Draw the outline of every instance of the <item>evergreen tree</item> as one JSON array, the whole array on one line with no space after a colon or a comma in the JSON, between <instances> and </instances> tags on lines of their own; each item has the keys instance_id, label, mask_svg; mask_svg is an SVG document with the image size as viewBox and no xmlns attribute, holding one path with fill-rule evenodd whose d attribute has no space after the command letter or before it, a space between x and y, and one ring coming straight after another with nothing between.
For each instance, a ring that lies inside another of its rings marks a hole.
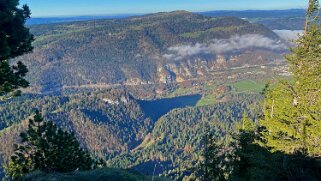
<instances>
[{"instance_id":1,"label":"evergreen tree","mask_svg":"<svg viewBox=\"0 0 321 181\"><path fill-rule=\"evenodd\" d=\"M310 0L307 15L306 25L304 34L297 40L295 48L291 48L292 54L285 56L289 63L291 72L293 73L293 80L289 81L285 80L281 80L275 88L266 87L264 91L266 95L263 108L264 114L264 118L260 123L260 127L254 128L247 119L243 119L243 126L232 145L234 149L234 170L231 178L235 180L320 180L321 163L319 159L321 152L321 145L320 141L321 135L321 56L321 29L318 17L319 2L316 0Z\"/></svg>"},{"instance_id":2,"label":"evergreen tree","mask_svg":"<svg viewBox=\"0 0 321 181\"><path fill-rule=\"evenodd\" d=\"M291 72L293 73L293 80L289 81L281 80L277 86L272 89L267 85L264 90L265 98L263 109L264 115L258 126L244 114L242 122L239 126L239 132L233 136L234 140L230 146L233 151L225 159L230 160L232 173L229 177L230 180L256 180L278 180L282 181L305 180L321 180L321 163L320 159L321 153L321 78L321 24L318 19L319 3L317 0L310 0L307 15L306 25L304 34L297 40L295 48L291 48L292 54L285 56L289 63ZM217 154L218 147L213 147L207 152Z\"/></svg>"},{"instance_id":3,"label":"evergreen tree","mask_svg":"<svg viewBox=\"0 0 321 181\"><path fill-rule=\"evenodd\" d=\"M321 90L321 25L318 16L319 2L316 0L310 0L307 15L305 33L296 42L296 47L291 49L292 53L286 57L290 65L290 69L293 74L293 81L280 81L276 88L267 91L264 107L264 120L260 123L268 130L262 134L265 140L267 147L271 147L273 151L279 151L291 154L299 152L312 157L321 157L321 151Z\"/></svg>"},{"instance_id":4,"label":"evergreen tree","mask_svg":"<svg viewBox=\"0 0 321 181\"><path fill-rule=\"evenodd\" d=\"M226 154L223 145L218 143L218 139L213 134L209 133L207 133L204 138L203 149L203 154L204 160L202 164L201 165L201 169L199 174L201 179L205 181L223 181L227 180L226 177L228 174Z\"/></svg>"},{"instance_id":5,"label":"evergreen tree","mask_svg":"<svg viewBox=\"0 0 321 181\"><path fill-rule=\"evenodd\" d=\"M230 157L233 171L229 178L230 180L247 181L264 181L268 180L283 181L290 181L303 180L316 181L321 179L321 164L320 160L301 154L303 153L289 154L279 151L272 152L268 147L260 146L265 141L261 139L261 134L265 129L256 125L251 119L244 115L242 123L239 127L239 133L234 135L234 140L231 145L233 151Z\"/></svg>"},{"instance_id":6,"label":"evergreen tree","mask_svg":"<svg viewBox=\"0 0 321 181\"><path fill-rule=\"evenodd\" d=\"M259 145L257 142L260 138L259 132L260 128L256 125L254 121L249 118L247 113L244 112L242 122L237 126L238 132L233 135L233 140L230 146L233 151L230 156L233 167L233 171L230 180L242 180L247 181L254 180L252 181L269 180L275 180L275 175L277 175L272 168L273 168L273 164L270 155L269 151Z\"/></svg>"},{"instance_id":7,"label":"evergreen tree","mask_svg":"<svg viewBox=\"0 0 321 181\"><path fill-rule=\"evenodd\" d=\"M0 3L0 68L0 96L3 96L14 91L13 95L18 95L20 91L16 91L17 89L27 87L29 84L24 78L28 71L26 67L22 62L18 62L17 65L10 66L9 62L10 59L15 58L31 51L32 51L32 46L31 44L34 39L30 33L28 28L24 27L26 20L30 18L30 10L28 6L23 4L22 8L18 8L19 0L1 0Z\"/></svg>"},{"instance_id":8,"label":"evergreen tree","mask_svg":"<svg viewBox=\"0 0 321 181\"><path fill-rule=\"evenodd\" d=\"M50 121L44 121L40 113L36 112L34 119L29 119L29 126L27 132L21 133L21 144L15 146L15 152L12 156L10 162L6 168L6 175L14 179L20 178L26 174L37 170L45 172L68 172L78 170L88 170L96 166L96 162L91 157L88 152L81 148L81 147L74 135L62 130L56 126Z\"/></svg>"}]
</instances>

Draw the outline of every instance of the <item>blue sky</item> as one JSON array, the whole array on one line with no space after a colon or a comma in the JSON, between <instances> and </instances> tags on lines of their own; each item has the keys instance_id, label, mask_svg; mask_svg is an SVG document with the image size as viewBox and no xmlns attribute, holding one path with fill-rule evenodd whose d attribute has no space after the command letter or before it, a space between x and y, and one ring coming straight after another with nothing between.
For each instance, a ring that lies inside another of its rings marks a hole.
<instances>
[{"instance_id":1,"label":"blue sky","mask_svg":"<svg viewBox=\"0 0 321 181\"><path fill-rule=\"evenodd\" d=\"M20 0L21 4L28 4L32 11L34 17L64 16L87 15L98 15L121 14L146 13L179 10L186 10L196 12L214 10L237 10L260 9L282 9L305 8L308 0Z\"/></svg>"}]
</instances>

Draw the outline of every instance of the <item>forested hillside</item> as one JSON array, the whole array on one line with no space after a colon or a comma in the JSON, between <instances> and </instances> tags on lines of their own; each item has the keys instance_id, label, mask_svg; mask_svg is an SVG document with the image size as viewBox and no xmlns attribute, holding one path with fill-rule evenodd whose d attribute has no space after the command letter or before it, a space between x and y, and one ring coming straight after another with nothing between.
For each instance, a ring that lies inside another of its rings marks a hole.
<instances>
[{"instance_id":1,"label":"forested hillside","mask_svg":"<svg viewBox=\"0 0 321 181\"><path fill-rule=\"evenodd\" d=\"M275 29L298 30L304 20L302 10L276 11L221 11L201 13L178 11L110 19L94 19L90 21L78 21L24 26L31 14L28 6L19 7L17 0L7 4L0 1L0 7L6 7L7 19L0 18L0 35L0 86L0 180L5 174L9 179L46 180L164 180L171 179L180 181L273 180L320 180L320 105L320 53L321 31L317 17L319 2L310 0L305 29L295 42L291 43Z\"/></svg>"},{"instance_id":2,"label":"forested hillside","mask_svg":"<svg viewBox=\"0 0 321 181\"><path fill-rule=\"evenodd\" d=\"M63 89L84 87L103 88L112 86L167 83L180 82L199 77L212 77L213 71L225 69L229 67L238 67L249 64L254 65L268 64L282 60L281 54L287 51L287 45L273 32L260 24L252 24L246 21L232 17L214 18L182 11L167 13L161 13L122 19L99 20L58 24L38 25L31 26L31 31L35 36L36 40L33 44L35 48L32 53L17 59L26 63L30 69L28 80L30 80L32 90L41 92L58 91ZM241 42L248 42L246 45Z\"/></svg>"},{"instance_id":3,"label":"forested hillside","mask_svg":"<svg viewBox=\"0 0 321 181\"><path fill-rule=\"evenodd\" d=\"M204 135L209 131L215 133L223 144L228 144L231 140L230 134L235 131L235 124L241 120L244 111L248 112L252 118L258 117L260 113L259 104L260 96L240 95L241 100L230 101L211 106L184 108L186 109L177 109L170 112L159 119L150 134L146 136L143 143L129 153L119 155L109 161L107 165L125 168L134 168L142 173L149 175L153 172L155 166L158 174L177 180L181 180L186 176L193 174L193 170L197 170L197 166L201 163L202 147Z\"/></svg>"},{"instance_id":4,"label":"forested hillside","mask_svg":"<svg viewBox=\"0 0 321 181\"><path fill-rule=\"evenodd\" d=\"M80 141L93 151L104 153L118 153L122 151L126 151L134 148L147 134L154 124L152 120L145 115L136 101L128 95L123 92L115 91L111 93L94 93L80 94L68 96L60 96L28 98L22 98L17 101L2 104L1 108L1 120L6 120L6 122L1 121L2 128L8 128L2 131L2 136L15 138L20 133L13 131L24 129L19 124L22 120L26 120L37 109L42 111L46 119L51 120L65 129L76 133ZM8 145L5 147L1 147L1 149L12 149L12 142L2 141ZM7 153L2 150L1 153Z\"/></svg>"},{"instance_id":5,"label":"forested hillside","mask_svg":"<svg viewBox=\"0 0 321 181\"><path fill-rule=\"evenodd\" d=\"M111 167L131 168L148 175L153 173L152 166L160 167L157 174L165 175L177 179L190 172L184 173L198 160L197 151L201 144L201 140L207 129L214 130L224 139L225 135L234 129L234 124L240 120L244 111L249 111L253 117L257 117L260 112L257 102L260 98L254 95L241 95L224 103L202 107L194 107L199 99L200 95L180 97L169 99L149 101L139 101L123 90L108 90L110 91L87 92L62 96L25 96L1 104L0 110L1 120L7 120L1 123L0 140L2 144L0 149L2 164L8 162L10 156L13 152L13 142L19 142L19 133L27 128L27 119L36 109L40 109L47 120L51 120L64 129L74 132L81 144L96 155L104 157ZM178 165L182 169L177 171Z\"/></svg>"},{"instance_id":6,"label":"forested hillside","mask_svg":"<svg viewBox=\"0 0 321 181\"><path fill-rule=\"evenodd\" d=\"M231 140L230 133L235 131L235 124L240 121L244 112L248 112L251 118L257 118L261 113L260 104L265 81L275 77L289 77L287 66L282 63L282 54L288 51L286 42L278 37L274 32L263 26L232 17L214 18L182 11L167 13L161 13L122 19L102 20L30 26L36 38L34 52L19 58L27 64L31 72L28 76L32 86L27 91L45 93L49 94L30 94L0 102L0 141L6 146L0 147L1 163L8 163L13 151L13 142L19 142L19 133L28 129L28 118L34 114L35 110L41 110L46 120L51 120L60 127L74 133L81 145L95 155L105 159L109 167L117 167L133 169L147 175L160 175L177 180L196 174L196 168L201 162L201 150L204 135L209 131L216 133L222 143L227 145Z\"/></svg>"}]
</instances>

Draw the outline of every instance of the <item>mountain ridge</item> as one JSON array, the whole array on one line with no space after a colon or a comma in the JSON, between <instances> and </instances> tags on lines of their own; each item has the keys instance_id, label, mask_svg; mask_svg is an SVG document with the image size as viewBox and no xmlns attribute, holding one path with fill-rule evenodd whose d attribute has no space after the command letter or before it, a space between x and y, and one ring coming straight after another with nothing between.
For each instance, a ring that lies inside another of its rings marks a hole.
<instances>
[{"instance_id":1,"label":"mountain ridge","mask_svg":"<svg viewBox=\"0 0 321 181\"><path fill-rule=\"evenodd\" d=\"M247 18L252 17L266 17L264 16L268 14L267 13L271 14L268 16L276 17L275 13L277 13L283 17L296 16L304 16L306 10L304 9L286 9L282 10L215 10L211 11L195 12L194 13L205 15L211 15L215 14L217 16L234 16L242 18L247 17ZM55 17L33 17L29 20L27 22L28 25L42 24L61 23L65 22L82 21L94 20L105 19L113 19L126 18L134 16L139 16L151 14L153 13L141 14L143 13L136 13L134 14L126 14L104 15L81 15L77 16Z\"/></svg>"},{"instance_id":2,"label":"mountain ridge","mask_svg":"<svg viewBox=\"0 0 321 181\"><path fill-rule=\"evenodd\" d=\"M219 70L246 64L266 64L278 59L282 59L280 54L284 49L278 52L269 48L275 44L280 44L281 39L272 31L262 25L250 23L237 18L229 17L214 18L184 11L175 11L170 13L162 13L119 19L90 21L56 24L31 26L31 30L36 36L34 52L17 59L25 62L30 69L30 73L28 78L31 82L33 92L61 91L63 87L89 85L115 85L168 84L178 82L183 82L192 78L210 77L213 70ZM248 47L239 48L234 42L249 41ZM216 51L225 51L226 48L230 50L222 54ZM228 48L230 43L234 44L234 49ZM227 47L216 48L223 43ZM253 56L255 58L249 58L250 51ZM259 40L263 44L256 44ZM186 47L192 50L186 51Z\"/></svg>"}]
</instances>

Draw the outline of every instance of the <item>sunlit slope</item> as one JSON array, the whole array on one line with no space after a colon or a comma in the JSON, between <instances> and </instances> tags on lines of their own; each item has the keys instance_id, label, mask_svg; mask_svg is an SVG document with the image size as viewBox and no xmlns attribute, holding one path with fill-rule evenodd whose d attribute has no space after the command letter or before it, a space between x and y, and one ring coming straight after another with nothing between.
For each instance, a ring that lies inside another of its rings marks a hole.
<instances>
[{"instance_id":1,"label":"sunlit slope","mask_svg":"<svg viewBox=\"0 0 321 181\"><path fill-rule=\"evenodd\" d=\"M33 90L44 91L55 91L64 88L94 87L105 88L114 85L124 84L129 85L163 83L180 82L204 76L210 76L211 71L247 64L265 64L281 58L281 54L285 47L275 33L262 25L250 23L241 19L230 17L224 17L214 18L182 11L177 11L169 13L160 13L123 19L101 20L45 25L34 25L30 28L36 38L34 45L34 52L18 59L25 61L30 70L29 77ZM225 43L226 48L217 46ZM232 42L238 42L233 46L229 46ZM241 42L250 42L245 44Z\"/></svg>"}]
</instances>

